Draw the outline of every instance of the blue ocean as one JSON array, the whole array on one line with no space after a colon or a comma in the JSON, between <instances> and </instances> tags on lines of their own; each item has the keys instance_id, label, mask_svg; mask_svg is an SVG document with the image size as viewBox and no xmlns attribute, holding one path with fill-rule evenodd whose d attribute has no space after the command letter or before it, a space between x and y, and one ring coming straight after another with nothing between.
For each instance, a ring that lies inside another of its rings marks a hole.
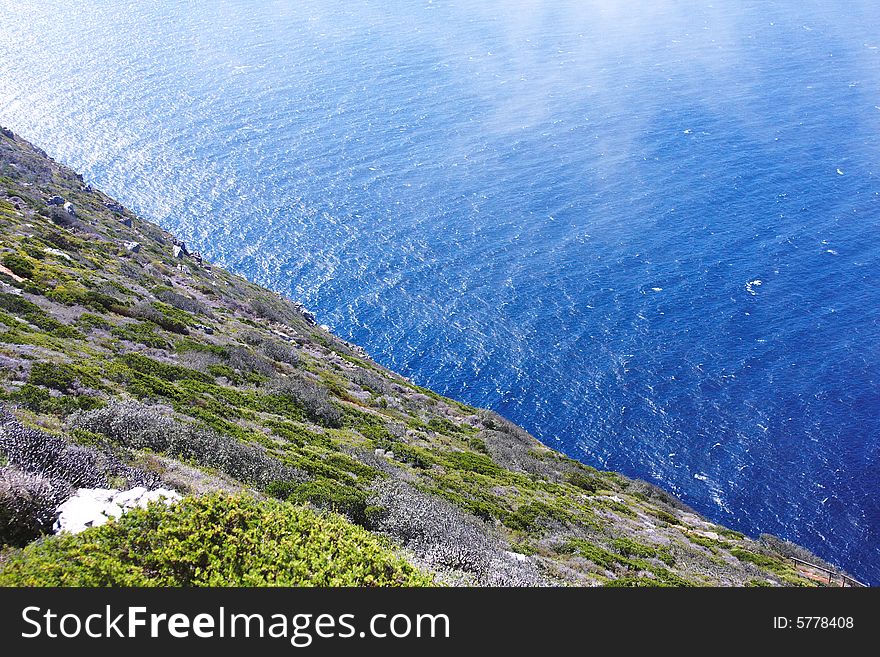
<instances>
[{"instance_id":1,"label":"blue ocean","mask_svg":"<svg viewBox=\"0 0 880 657\"><path fill-rule=\"evenodd\" d=\"M302 302L339 335L364 346L377 361L449 396L497 410L576 459L658 483L712 519L753 535L766 531L800 543L866 581L880 585L880 9L876 1L754 2L551 0L156 0L152 2L0 0L0 121L213 260Z\"/></svg>"}]
</instances>

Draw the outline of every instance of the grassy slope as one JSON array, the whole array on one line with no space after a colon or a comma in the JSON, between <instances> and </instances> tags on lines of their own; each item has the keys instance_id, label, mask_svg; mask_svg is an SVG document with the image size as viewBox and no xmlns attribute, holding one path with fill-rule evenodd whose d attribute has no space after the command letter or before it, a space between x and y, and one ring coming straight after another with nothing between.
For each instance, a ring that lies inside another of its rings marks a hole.
<instances>
[{"instance_id":1,"label":"grassy slope","mask_svg":"<svg viewBox=\"0 0 880 657\"><path fill-rule=\"evenodd\" d=\"M704 520L658 489L614 473L597 471L549 449L499 416L441 397L375 364L359 349L322 330L288 300L190 255L175 257L173 236L128 212L114 212L104 204L112 201L20 138L3 135L0 144L0 394L19 421L74 442L104 446L125 461L152 472L186 492L200 493L210 489L246 489L340 511L369 528L375 484L395 478L426 494L445 499L510 552L525 555L547 584L677 585L812 584L773 548ZM247 477L206 455L167 445L133 442L78 418L115 400L134 400L174 419L185 435L209 435L254 446L261 454L286 466L290 479ZM45 203L55 193L76 205L76 220ZM125 248L128 241L141 244L137 253ZM421 555L409 557L437 568Z\"/></svg>"}]
</instances>

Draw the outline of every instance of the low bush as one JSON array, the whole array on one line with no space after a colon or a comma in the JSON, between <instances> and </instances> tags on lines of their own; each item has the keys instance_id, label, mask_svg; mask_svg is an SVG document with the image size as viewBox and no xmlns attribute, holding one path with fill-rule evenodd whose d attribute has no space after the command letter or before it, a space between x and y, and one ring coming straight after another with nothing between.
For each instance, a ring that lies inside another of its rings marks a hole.
<instances>
[{"instance_id":1,"label":"low bush","mask_svg":"<svg viewBox=\"0 0 880 657\"><path fill-rule=\"evenodd\" d=\"M186 323L173 316L167 314L155 307L155 304L140 303L133 308L127 313L129 316L160 327L165 330L174 333L185 335L189 333Z\"/></svg>"},{"instance_id":2,"label":"low bush","mask_svg":"<svg viewBox=\"0 0 880 657\"><path fill-rule=\"evenodd\" d=\"M299 313L295 311L290 303L279 298L271 297L267 295L260 295L250 300L249 304L252 311L258 316L276 323L290 325L298 319L302 319Z\"/></svg>"},{"instance_id":3,"label":"low bush","mask_svg":"<svg viewBox=\"0 0 880 657\"><path fill-rule=\"evenodd\" d=\"M160 378L166 381L172 381L193 380L207 383L213 381L212 377L201 372L180 366L162 362L140 354L130 353L119 358L119 361L129 368L140 373Z\"/></svg>"},{"instance_id":4,"label":"low bush","mask_svg":"<svg viewBox=\"0 0 880 657\"><path fill-rule=\"evenodd\" d=\"M88 329L102 329L106 330L111 328L111 324L105 319L99 315L87 312L81 314L77 320L77 324Z\"/></svg>"},{"instance_id":5,"label":"low bush","mask_svg":"<svg viewBox=\"0 0 880 657\"><path fill-rule=\"evenodd\" d=\"M104 403L101 398L87 395L62 395L54 396L45 388L27 383L9 395L9 399L22 407L38 413L42 413L65 416L77 410L91 410L100 407Z\"/></svg>"},{"instance_id":6,"label":"low bush","mask_svg":"<svg viewBox=\"0 0 880 657\"><path fill-rule=\"evenodd\" d=\"M580 471L575 471L567 474L565 478L566 482L590 493L596 492L601 486L601 481L596 477L590 474Z\"/></svg>"},{"instance_id":7,"label":"low bush","mask_svg":"<svg viewBox=\"0 0 880 657\"><path fill-rule=\"evenodd\" d=\"M130 486L154 486L157 482L156 476L124 464L110 452L72 444L59 437L50 435L42 431L21 425L9 412L1 411L0 416L0 452L5 454L10 464L27 473L44 477L56 483L63 482L74 488L106 488L111 480L124 481Z\"/></svg>"},{"instance_id":8,"label":"low bush","mask_svg":"<svg viewBox=\"0 0 880 657\"><path fill-rule=\"evenodd\" d=\"M374 486L368 505L375 508L371 520L375 530L389 535L402 543L434 569L451 569L471 573L481 584L501 586L530 586L541 582L532 562L513 561L505 553L506 546L498 539L491 536L487 527L446 501L420 492L400 481L385 480Z\"/></svg>"},{"instance_id":9,"label":"low bush","mask_svg":"<svg viewBox=\"0 0 880 657\"><path fill-rule=\"evenodd\" d=\"M23 278L31 278L34 274L34 263L27 257L19 253L8 253L2 257L3 264L16 275Z\"/></svg>"},{"instance_id":10,"label":"low bush","mask_svg":"<svg viewBox=\"0 0 880 657\"><path fill-rule=\"evenodd\" d=\"M272 389L275 394L288 398L301 408L308 418L320 425L333 428L341 427L343 423L343 412L331 401L327 390L304 376L292 375L274 381Z\"/></svg>"},{"instance_id":11,"label":"low bush","mask_svg":"<svg viewBox=\"0 0 880 657\"><path fill-rule=\"evenodd\" d=\"M512 529L529 533L537 532L552 521L564 524L572 522L573 518L568 512L541 501L533 501L519 506L515 511L505 514L501 519L504 525Z\"/></svg>"},{"instance_id":12,"label":"low bush","mask_svg":"<svg viewBox=\"0 0 880 657\"><path fill-rule=\"evenodd\" d=\"M32 385L39 385L54 389L61 391L66 391L72 386L76 379L76 372L70 365L62 363L38 362L32 365L29 381Z\"/></svg>"},{"instance_id":13,"label":"low bush","mask_svg":"<svg viewBox=\"0 0 880 657\"><path fill-rule=\"evenodd\" d=\"M179 293L167 286L156 286L152 291L156 298L161 302L179 310L189 313L198 314L209 315L210 313L207 307L201 302L188 296Z\"/></svg>"},{"instance_id":14,"label":"low bush","mask_svg":"<svg viewBox=\"0 0 880 657\"><path fill-rule=\"evenodd\" d=\"M634 588L657 587L669 587L674 585L665 583L657 579L645 576L624 576L619 578L607 581L604 586L612 588Z\"/></svg>"},{"instance_id":15,"label":"low bush","mask_svg":"<svg viewBox=\"0 0 880 657\"><path fill-rule=\"evenodd\" d=\"M156 332L158 326L151 322L135 322L120 325L113 328L110 332L117 337L132 342L143 344L146 346L159 349L167 349L169 345L168 341L162 336Z\"/></svg>"},{"instance_id":16,"label":"low bush","mask_svg":"<svg viewBox=\"0 0 880 657\"><path fill-rule=\"evenodd\" d=\"M468 439L468 445L474 450L479 453L488 455L489 454L487 446L485 440L479 437L474 436Z\"/></svg>"},{"instance_id":17,"label":"low bush","mask_svg":"<svg viewBox=\"0 0 880 657\"><path fill-rule=\"evenodd\" d=\"M245 375L252 374L257 374L265 377L269 377L275 374L275 367L272 362L248 348L241 345L233 345L227 348L228 365Z\"/></svg>"},{"instance_id":18,"label":"low bush","mask_svg":"<svg viewBox=\"0 0 880 657\"><path fill-rule=\"evenodd\" d=\"M267 494L295 504L303 504L308 503L318 508L336 512L344 515L357 524L367 525L367 495L364 491L332 479L316 479L311 481L301 483L293 482L277 482L269 485L266 490Z\"/></svg>"},{"instance_id":19,"label":"low bush","mask_svg":"<svg viewBox=\"0 0 880 657\"><path fill-rule=\"evenodd\" d=\"M566 549L572 549L582 557L587 559L599 566L609 570L614 568L615 564L619 563L623 561L620 556L611 551L584 539L572 538L565 543Z\"/></svg>"},{"instance_id":20,"label":"low bush","mask_svg":"<svg viewBox=\"0 0 880 657\"><path fill-rule=\"evenodd\" d=\"M390 387L388 383L384 378L365 367L358 366L349 372L349 379L363 389L377 395L387 395L390 391Z\"/></svg>"},{"instance_id":21,"label":"low bush","mask_svg":"<svg viewBox=\"0 0 880 657\"><path fill-rule=\"evenodd\" d=\"M263 425L269 429L276 435L293 444L300 447L307 445L314 445L329 450L333 450L337 449L335 444L332 439L325 435L309 430L305 425L282 421L269 421Z\"/></svg>"},{"instance_id":22,"label":"low bush","mask_svg":"<svg viewBox=\"0 0 880 657\"><path fill-rule=\"evenodd\" d=\"M258 501L251 498L213 495L196 498L188 498L171 507L160 504L131 511L118 520L80 534L51 537L10 556L0 570L0 586L336 586L430 586L432 578L419 571L384 547L376 537L336 515L317 515L308 509L277 501Z\"/></svg>"},{"instance_id":23,"label":"low bush","mask_svg":"<svg viewBox=\"0 0 880 657\"><path fill-rule=\"evenodd\" d=\"M175 351L179 353L197 352L209 354L225 360L229 360L229 352L227 348L222 346L197 341L190 338L184 338L175 343Z\"/></svg>"},{"instance_id":24,"label":"low bush","mask_svg":"<svg viewBox=\"0 0 880 657\"><path fill-rule=\"evenodd\" d=\"M280 462L258 447L244 444L232 437L206 430L177 421L158 409L133 402L125 403L113 403L94 411L75 413L69 420L71 426L105 436L113 442L131 449L150 449L182 460L217 469L243 482L263 488L276 481L304 481L303 473Z\"/></svg>"},{"instance_id":25,"label":"low bush","mask_svg":"<svg viewBox=\"0 0 880 657\"><path fill-rule=\"evenodd\" d=\"M736 547L730 549L730 554L741 561L753 564L759 567L774 570L781 570L785 568L785 564L779 559Z\"/></svg>"},{"instance_id":26,"label":"low bush","mask_svg":"<svg viewBox=\"0 0 880 657\"><path fill-rule=\"evenodd\" d=\"M294 348L287 344L277 341L271 340L267 340L260 345L260 349L265 356L271 360L282 363L285 363L294 366L299 366L301 363L300 357Z\"/></svg>"},{"instance_id":27,"label":"low bush","mask_svg":"<svg viewBox=\"0 0 880 657\"><path fill-rule=\"evenodd\" d=\"M653 515L659 520L668 524L673 525L680 525L681 523L678 517L662 509L649 509L649 512Z\"/></svg>"},{"instance_id":28,"label":"low bush","mask_svg":"<svg viewBox=\"0 0 880 657\"><path fill-rule=\"evenodd\" d=\"M88 289L79 283L67 283L57 285L54 289L46 291L45 296L54 301L68 305L81 305L102 312L107 311L125 314L129 312L124 303L112 295L92 289Z\"/></svg>"},{"instance_id":29,"label":"low bush","mask_svg":"<svg viewBox=\"0 0 880 657\"><path fill-rule=\"evenodd\" d=\"M464 452L448 451L441 454L437 454L438 458L442 459L444 465L449 468L492 476L499 476L505 473L502 468L495 463L490 457L484 454L478 454L470 452Z\"/></svg>"},{"instance_id":30,"label":"low bush","mask_svg":"<svg viewBox=\"0 0 880 657\"><path fill-rule=\"evenodd\" d=\"M79 339L83 337L80 333L71 327L66 326L48 314L36 304L19 296L3 293L0 297L0 310L4 310L21 317L41 330L57 337Z\"/></svg>"},{"instance_id":31,"label":"low bush","mask_svg":"<svg viewBox=\"0 0 880 657\"><path fill-rule=\"evenodd\" d=\"M224 378L233 385L238 385L242 383L243 379L233 368L228 365L216 363L214 364L208 365L207 369L209 374L213 377L217 378L222 377Z\"/></svg>"},{"instance_id":32,"label":"low bush","mask_svg":"<svg viewBox=\"0 0 880 657\"><path fill-rule=\"evenodd\" d=\"M394 454L395 459L413 466L419 469L430 469L435 461L432 454L428 450L414 446L408 445L398 442L386 444L386 448Z\"/></svg>"},{"instance_id":33,"label":"low bush","mask_svg":"<svg viewBox=\"0 0 880 657\"><path fill-rule=\"evenodd\" d=\"M20 296L7 293L2 293L0 296L0 309L4 310L23 317L30 313L43 313L42 309L36 304Z\"/></svg>"},{"instance_id":34,"label":"low bush","mask_svg":"<svg viewBox=\"0 0 880 657\"><path fill-rule=\"evenodd\" d=\"M786 557L798 559L812 563L834 571L838 570L836 567L821 559L806 549L798 545L770 534L761 534L759 537L759 543L765 548ZM738 535L731 538L741 538L744 536L737 532L733 532ZM727 537L732 537L728 533Z\"/></svg>"},{"instance_id":35,"label":"low bush","mask_svg":"<svg viewBox=\"0 0 880 657\"><path fill-rule=\"evenodd\" d=\"M648 558L656 558L669 565L674 563L674 559L668 547L664 546L657 546L644 544L627 537L623 537L612 540L612 547L617 553L627 557Z\"/></svg>"},{"instance_id":36,"label":"low bush","mask_svg":"<svg viewBox=\"0 0 880 657\"><path fill-rule=\"evenodd\" d=\"M0 546L22 546L42 535L50 532L55 519L57 506L69 496L73 490L63 485L55 485L47 479L38 475L28 474L14 467L0 467Z\"/></svg>"}]
</instances>

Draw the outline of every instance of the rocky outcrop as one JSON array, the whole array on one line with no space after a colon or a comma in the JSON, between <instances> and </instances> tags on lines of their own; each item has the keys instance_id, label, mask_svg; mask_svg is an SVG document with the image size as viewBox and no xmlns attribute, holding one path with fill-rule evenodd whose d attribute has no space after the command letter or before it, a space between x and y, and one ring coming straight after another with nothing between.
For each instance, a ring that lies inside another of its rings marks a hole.
<instances>
[{"instance_id":1,"label":"rocky outcrop","mask_svg":"<svg viewBox=\"0 0 880 657\"><path fill-rule=\"evenodd\" d=\"M80 489L57 509L58 517L53 526L54 533L79 533L91 527L101 526L110 520L121 517L126 512L136 508L145 508L152 502L162 502L169 505L183 498L176 491L163 488L151 490L144 487L138 487L121 491L115 489Z\"/></svg>"}]
</instances>

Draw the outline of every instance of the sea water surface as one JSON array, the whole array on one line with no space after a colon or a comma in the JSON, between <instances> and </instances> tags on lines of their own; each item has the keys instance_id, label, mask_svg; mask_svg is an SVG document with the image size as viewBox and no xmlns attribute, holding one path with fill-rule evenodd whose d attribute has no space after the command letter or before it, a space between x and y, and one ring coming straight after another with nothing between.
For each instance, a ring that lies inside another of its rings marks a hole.
<instances>
[{"instance_id":1,"label":"sea water surface","mask_svg":"<svg viewBox=\"0 0 880 657\"><path fill-rule=\"evenodd\" d=\"M880 5L875 2L761 2L530 0L205 0L144 2L0 0L0 120L219 263L305 303L340 335L364 346L377 360L428 387L506 415L549 444L581 460L659 483L708 516L753 535L766 531L801 543L865 580L880 584L880 33Z\"/></svg>"}]
</instances>

